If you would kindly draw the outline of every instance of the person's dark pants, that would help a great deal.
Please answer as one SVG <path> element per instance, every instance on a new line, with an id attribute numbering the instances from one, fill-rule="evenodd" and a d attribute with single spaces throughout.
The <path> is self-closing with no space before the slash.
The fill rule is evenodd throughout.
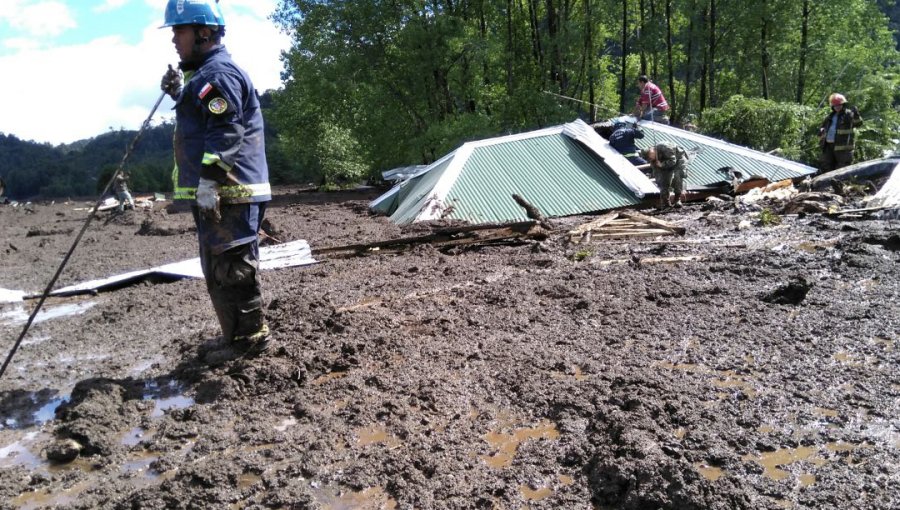
<path id="1" fill-rule="evenodd" d="M 835 145 L 832 143 L 823 143 L 820 165 L 820 173 L 824 173 L 829 171 L 834 170 L 850 165 L 852 162 L 853 154 L 853 150 L 834 150 Z"/>
<path id="2" fill-rule="evenodd" d="M 626 157 L 630 163 L 631 162 L 634 166 L 639 166 L 647 164 L 647 161 L 640 157 L 641 156 L 634 155 L 632 156 L 626 156 Z"/>
<path id="3" fill-rule="evenodd" d="M 222 205 L 220 209 L 222 221 L 214 222 L 203 217 L 195 205 L 192 209 L 198 232 L 201 265 L 208 291 L 225 339 L 229 341 L 252 335 L 260 331 L 265 323 L 262 305 L 261 287 L 258 279 L 259 261 L 258 231 L 264 216 L 266 203 L 254 204 Z"/>

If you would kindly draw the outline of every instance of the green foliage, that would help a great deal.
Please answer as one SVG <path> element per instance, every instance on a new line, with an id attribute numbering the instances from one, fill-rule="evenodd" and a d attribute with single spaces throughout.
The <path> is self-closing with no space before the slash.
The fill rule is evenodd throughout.
<path id="1" fill-rule="evenodd" d="M 816 161 L 817 133 L 821 118 L 814 108 L 806 107 L 791 103 L 778 103 L 774 101 L 733 95 L 722 107 L 706 109 L 699 120 L 699 128 L 704 134 L 729 140 L 734 143 L 765 152 L 780 149 L 784 157 L 800 161 L 812 162 Z"/>
<path id="2" fill-rule="evenodd" d="M 779 225 L 782 223 L 782 218 L 776 213 L 770 209 L 766 208 L 760 212 L 758 219 L 760 225 L 764 227 L 769 227 Z"/>
<path id="3" fill-rule="evenodd" d="M 571 259 L 576 262 L 580 262 L 588 258 L 593 255 L 592 251 L 586 249 L 582 249 L 574 253 Z"/>

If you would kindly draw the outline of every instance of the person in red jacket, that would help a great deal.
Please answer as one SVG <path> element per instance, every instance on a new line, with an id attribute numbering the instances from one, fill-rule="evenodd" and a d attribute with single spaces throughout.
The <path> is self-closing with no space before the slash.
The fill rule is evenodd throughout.
<path id="1" fill-rule="evenodd" d="M 669 123 L 668 112 L 670 108 L 661 90 L 657 85 L 650 81 L 646 75 L 641 75 L 638 79 L 638 86 L 640 92 L 632 115 L 642 120 L 648 120 L 667 124 Z"/>

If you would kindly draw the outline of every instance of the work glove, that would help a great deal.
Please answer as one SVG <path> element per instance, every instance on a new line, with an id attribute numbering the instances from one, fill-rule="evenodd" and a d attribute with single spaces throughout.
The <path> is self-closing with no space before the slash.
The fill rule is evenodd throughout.
<path id="1" fill-rule="evenodd" d="M 218 189 L 218 184 L 214 181 L 200 177 L 196 193 L 196 202 L 202 216 L 207 219 L 216 222 L 221 221 L 221 216 L 219 208 L 220 200 Z"/>
<path id="2" fill-rule="evenodd" d="M 183 73 L 178 69 L 174 69 L 171 64 L 170 64 L 161 81 L 161 89 L 173 99 L 177 99 L 181 92 L 183 79 Z"/>

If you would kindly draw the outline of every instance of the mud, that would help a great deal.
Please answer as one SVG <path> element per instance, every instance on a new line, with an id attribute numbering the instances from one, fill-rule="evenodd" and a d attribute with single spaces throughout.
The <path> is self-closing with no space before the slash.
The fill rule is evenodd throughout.
<path id="1" fill-rule="evenodd" d="M 268 351 L 251 354 L 221 343 L 203 282 L 145 283 L 97 295 L 47 301 L 60 312 L 34 325 L 0 385 L 0 508 L 99 508 L 636 509 L 884 509 L 900 507 L 900 344 L 900 275 L 895 222 L 835 222 L 817 215 L 784 216 L 780 225 L 766 227 L 724 205 L 688 207 L 659 216 L 688 228 L 686 237 L 567 244 L 565 232 L 588 218 L 552 219 L 557 231 L 547 241 L 444 251 L 426 244 L 398 254 L 327 260 L 313 266 L 267 272 L 262 276 L 273 335 Z M 101 217 L 90 227 L 59 286 L 195 257 L 197 251 L 190 213 L 155 208 Z M 378 192 L 317 193 L 282 188 L 269 210 L 266 232 L 281 241 L 305 239 L 316 249 L 403 237 L 429 231 L 424 225 L 402 231 L 364 207 Z M 38 292 L 46 285 L 83 219 L 85 202 L 0 209 L 0 288 Z M 34 302 L 0 308 L 3 353 L 8 352 Z M 63 440 L 79 444 L 79 456 L 69 464 L 46 461 Z M 675 263 L 638 263 L 650 257 L 685 258 Z"/>

